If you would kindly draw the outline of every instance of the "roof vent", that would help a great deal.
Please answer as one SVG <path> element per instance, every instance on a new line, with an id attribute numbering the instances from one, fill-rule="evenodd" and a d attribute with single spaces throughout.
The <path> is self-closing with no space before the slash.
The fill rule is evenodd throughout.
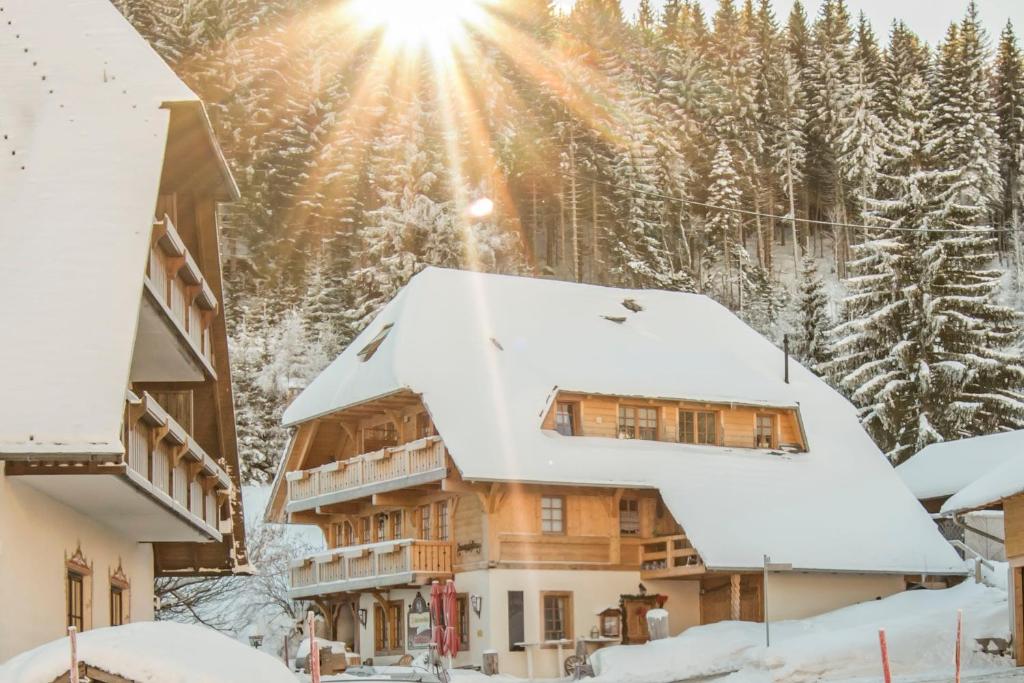
<path id="1" fill-rule="evenodd" d="M 601 317 L 607 320 L 619 324 L 626 322 L 626 318 L 621 316 L 616 316 L 602 315 Z"/>
<path id="2" fill-rule="evenodd" d="M 622 305 L 627 309 L 631 311 L 636 313 L 640 312 L 644 310 L 642 306 L 635 300 L 630 298 L 622 300 Z"/>
<path id="3" fill-rule="evenodd" d="M 365 346 L 357 354 L 360 359 L 364 362 L 368 361 L 372 357 L 388 335 L 394 324 L 390 323 L 385 325 L 381 331 Z"/>

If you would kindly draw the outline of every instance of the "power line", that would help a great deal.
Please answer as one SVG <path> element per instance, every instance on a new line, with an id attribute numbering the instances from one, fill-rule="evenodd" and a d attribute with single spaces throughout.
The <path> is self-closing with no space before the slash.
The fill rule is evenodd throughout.
<path id="1" fill-rule="evenodd" d="M 615 189 L 625 190 L 637 194 L 674 201 L 679 203 L 721 211 L 733 212 L 748 216 L 765 218 L 788 222 L 794 221 L 806 224 L 872 230 L 923 233 L 923 232 L 964 234 L 965 230 L 953 228 L 929 228 L 925 230 L 914 228 L 875 226 L 860 224 L 834 222 L 812 219 L 777 215 L 737 208 L 726 207 L 673 196 L 661 193 L 627 188 L 619 184 L 590 177 L 563 171 L 560 175 Z M 983 232 L 1000 233 L 1008 233 L 1019 232 L 1019 228 L 1002 228 L 988 227 Z"/>

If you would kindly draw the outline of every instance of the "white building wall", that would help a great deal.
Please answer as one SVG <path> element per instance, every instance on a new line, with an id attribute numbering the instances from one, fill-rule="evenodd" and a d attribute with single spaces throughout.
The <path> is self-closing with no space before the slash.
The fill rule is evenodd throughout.
<path id="1" fill-rule="evenodd" d="M 987 559 L 997 561 L 1006 561 L 1005 544 L 990 538 L 992 536 L 1005 540 L 1004 517 L 1003 511 L 990 511 L 986 510 L 972 512 L 965 515 L 965 522 L 967 526 L 985 533 L 985 536 L 969 529 L 964 529 L 964 543 Z"/>
<path id="2" fill-rule="evenodd" d="M 769 573 L 768 582 L 768 618 L 772 621 L 805 618 L 853 604 L 887 597 L 906 589 L 903 575 L 800 573 Z"/>
<path id="3" fill-rule="evenodd" d="M 130 540 L 53 498 L 14 478 L 4 477 L 0 462 L 0 662 L 23 651 L 66 635 L 66 598 L 65 591 L 66 561 L 80 547 L 92 570 L 91 581 L 86 582 L 86 602 L 91 604 L 91 627 L 109 626 L 109 578 L 120 564 L 131 585 L 128 618 L 132 621 L 153 620 L 153 554 L 151 545 Z"/>

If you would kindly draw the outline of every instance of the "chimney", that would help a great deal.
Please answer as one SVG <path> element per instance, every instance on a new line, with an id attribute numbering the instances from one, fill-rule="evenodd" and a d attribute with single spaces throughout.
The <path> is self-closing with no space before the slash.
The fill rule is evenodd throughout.
<path id="1" fill-rule="evenodd" d="M 784 334 L 783 340 L 784 360 L 784 379 L 785 383 L 789 384 L 789 347 L 788 334 Z"/>

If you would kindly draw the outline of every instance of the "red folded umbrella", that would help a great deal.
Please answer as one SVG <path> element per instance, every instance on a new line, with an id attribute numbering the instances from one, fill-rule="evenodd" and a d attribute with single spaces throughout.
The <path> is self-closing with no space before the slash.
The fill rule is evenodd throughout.
<path id="1" fill-rule="evenodd" d="M 444 588 L 443 595 L 443 606 L 446 626 L 444 635 L 445 647 L 445 651 L 450 657 L 454 657 L 458 654 L 459 648 L 459 637 L 456 631 L 457 613 L 458 608 L 457 601 L 457 594 L 453 580 L 448 580 Z"/>
<path id="2" fill-rule="evenodd" d="M 430 594 L 430 611 L 432 631 L 432 642 L 437 646 L 439 655 L 444 655 L 446 644 L 442 625 L 443 621 L 443 589 L 438 581 L 433 581 Z"/>

